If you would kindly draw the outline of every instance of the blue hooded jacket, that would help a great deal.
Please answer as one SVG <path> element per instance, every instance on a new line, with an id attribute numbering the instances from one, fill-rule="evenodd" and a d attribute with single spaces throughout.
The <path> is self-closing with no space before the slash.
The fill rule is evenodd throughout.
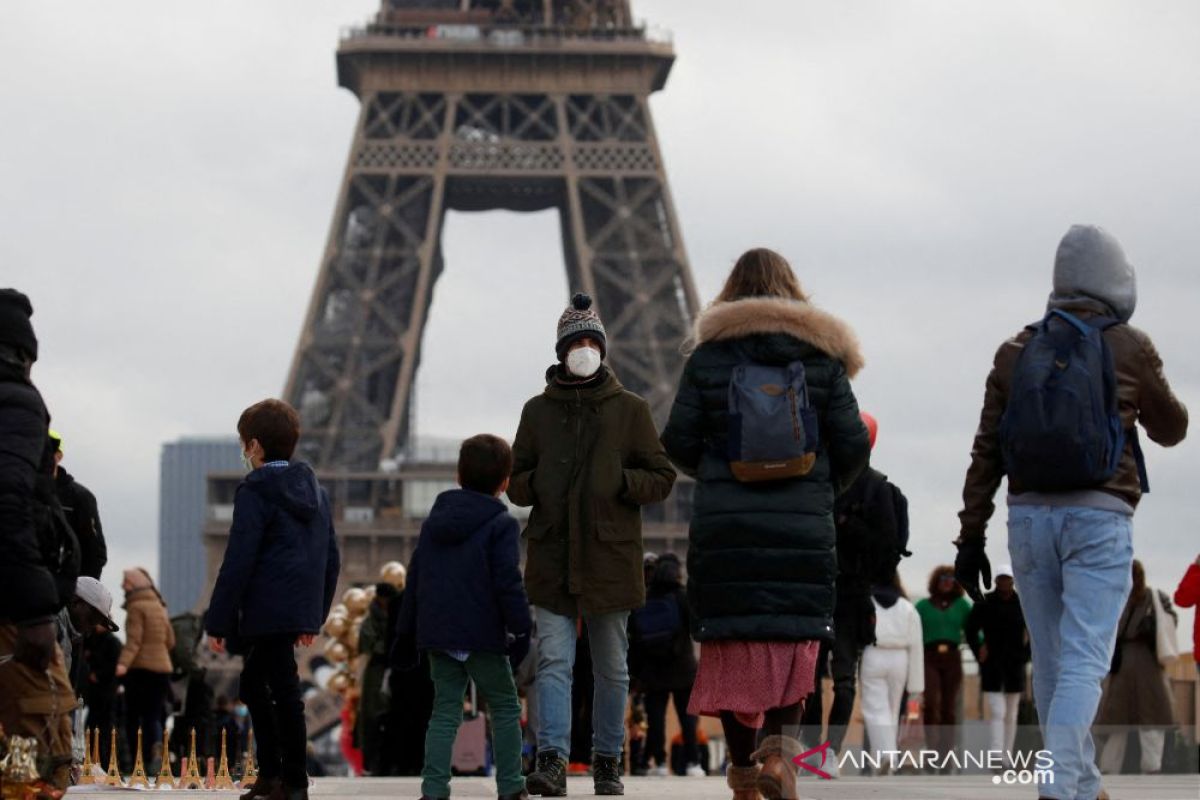
<path id="1" fill-rule="evenodd" d="M 245 640 L 272 634 L 317 634 L 324 622 L 334 599 L 340 563 L 328 497 L 308 463 L 296 462 L 284 467 L 263 466 L 251 472 L 237 489 L 229 540 L 204 624 L 210 636 Z"/>
<path id="2" fill-rule="evenodd" d="M 397 627 L 398 634 L 415 637 L 418 649 L 439 651 L 456 650 L 505 654 L 508 648 L 507 635 L 529 634 L 533 624 L 519 566 L 519 524 L 507 511 L 504 503 L 493 497 L 463 488 L 440 493 L 424 525 L 410 565 L 403 605 Z"/>

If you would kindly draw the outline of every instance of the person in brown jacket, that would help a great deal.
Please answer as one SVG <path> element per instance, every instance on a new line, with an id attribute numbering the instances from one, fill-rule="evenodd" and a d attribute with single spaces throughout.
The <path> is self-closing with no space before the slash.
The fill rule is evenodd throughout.
<path id="1" fill-rule="evenodd" d="M 994 511 L 993 496 L 1008 474 L 1008 546 L 1031 640 L 1034 694 L 1046 748 L 1054 754 L 1053 783 L 1040 787 L 1042 798 L 1091 798 L 1101 795 L 1090 728 L 1100 700 L 1102 680 L 1110 669 L 1116 627 L 1131 588 L 1132 518 L 1145 483 L 1135 427 L 1140 424 L 1152 440 L 1168 448 L 1184 440 L 1189 414 L 1169 388 L 1159 356 L 1148 335 L 1128 324 L 1137 302 L 1135 273 L 1117 240 L 1099 227 L 1075 225 L 1065 235 L 1058 248 L 1046 320 L 1017 334 L 1000 346 L 987 382 L 983 409 L 964 486 L 956 573 L 960 582 L 977 601 L 992 578 L 984 547 L 987 522 Z M 1113 399 L 1123 436 L 1103 479 L 1084 485 L 1063 486 L 1071 462 L 1061 458 L 1055 472 L 1033 483 L 1024 477 L 1044 467 L 1048 460 L 1028 463 L 1017 457 L 1046 427 L 1016 425 L 1012 410 L 1035 395 L 1014 391 L 1014 375 L 1024 386 L 1031 374 L 1022 354 L 1044 352 L 1043 342 L 1057 344 L 1045 383 L 1036 385 L 1046 399 L 1056 392 L 1056 382 L 1076 382 L 1082 365 L 1099 364 L 1111 353 L 1111 369 L 1097 370 L 1115 379 L 1115 387 L 1099 384 L 1100 376 L 1087 369 L 1096 401 L 1102 393 Z M 1080 423 L 1076 440 L 1064 440 L 1063 449 L 1089 444 L 1083 420 L 1067 415 Z M 1057 420 L 1052 402 L 1037 425 Z M 1100 343 L 1096 357 L 1078 342 Z M 1038 347 L 1025 350 L 1039 335 Z"/>
<path id="2" fill-rule="evenodd" d="M 136 753 L 138 728 L 142 728 L 144 753 L 148 756 L 147 770 L 158 769 L 151 763 L 157 761 L 160 751 L 166 704 L 172 667 L 170 652 L 175 643 L 174 630 L 167 615 L 167 609 L 148 572 L 142 568 L 132 568 L 123 573 L 122 587 L 125 592 L 126 628 L 126 641 L 118 660 L 116 675 L 123 680 L 126 709 L 126 735 L 131 753 Z"/>

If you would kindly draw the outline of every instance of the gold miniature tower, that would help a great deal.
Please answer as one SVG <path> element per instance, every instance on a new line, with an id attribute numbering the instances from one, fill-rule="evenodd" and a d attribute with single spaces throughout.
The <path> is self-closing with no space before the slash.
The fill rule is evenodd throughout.
<path id="1" fill-rule="evenodd" d="M 94 744 L 94 748 L 92 756 L 92 760 L 94 767 L 102 767 L 101 749 L 100 745 L 101 739 L 101 733 L 99 728 L 93 729 Z"/>
<path id="2" fill-rule="evenodd" d="M 215 781 L 215 788 L 218 790 L 232 790 L 236 788 L 229 771 L 227 756 L 227 730 L 223 728 L 221 734 L 220 762 Z"/>
<path id="3" fill-rule="evenodd" d="M 85 732 L 85 741 L 84 758 L 79 782 L 83 785 L 94 784 L 95 780 L 93 773 L 92 748 L 92 729 L 86 727 Z"/>
<path id="4" fill-rule="evenodd" d="M 134 768 L 128 783 L 130 787 L 150 788 L 151 784 L 144 767 L 143 750 L 143 732 L 141 727 L 139 726 L 137 734 L 137 745 Z"/>
<path id="5" fill-rule="evenodd" d="M 163 752 L 162 760 L 160 768 L 155 784 L 156 789 L 175 789 L 175 781 L 170 762 L 169 735 L 169 731 L 164 729 L 164 735 L 162 752 Z"/>
<path id="6" fill-rule="evenodd" d="M 115 727 L 111 729 L 110 746 L 110 756 L 108 769 L 105 781 L 105 784 L 111 786 L 125 786 L 119 769 L 117 753 L 117 733 Z"/>
<path id="7" fill-rule="evenodd" d="M 181 774 L 177 788 L 190 790 L 204 788 L 203 780 L 199 770 L 196 752 L 196 732 L 192 727 L 190 738 L 190 747 L 186 770 L 181 770 Z"/>
<path id="8" fill-rule="evenodd" d="M 256 781 L 258 773 L 255 754 L 254 741 L 254 730 L 251 726 L 248 733 L 247 746 L 244 756 L 242 780 L 243 786 L 247 786 L 251 783 Z"/>

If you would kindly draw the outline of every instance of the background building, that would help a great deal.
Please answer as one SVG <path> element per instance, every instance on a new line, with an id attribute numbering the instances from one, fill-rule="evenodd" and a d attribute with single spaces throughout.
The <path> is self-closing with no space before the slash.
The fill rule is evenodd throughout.
<path id="1" fill-rule="evenodd" d="M 172 615 L 194 610 L 210 586 L 205 570 L 204 527 L 207 514 L 207 475 L 214 472 L 236 472 L 242 468 L 237 437 L 185 437 L 178 441 L 164 444 L 161 456 L 160 491 L 158 585 Z"/>

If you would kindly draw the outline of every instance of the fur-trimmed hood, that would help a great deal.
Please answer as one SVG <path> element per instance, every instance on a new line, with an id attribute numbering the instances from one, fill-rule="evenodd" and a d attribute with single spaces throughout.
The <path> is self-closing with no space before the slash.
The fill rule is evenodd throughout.
<path id="1" fill-rule="evenodd" d="M 855 377 L 865 364 L 857 337 L 848 324 L 838 318 L 803 301 L 772 297 L 753 297 L 731 301 L 714 303 L 702 312 L 695 322 L 691 342 L 693 347 L 712 341 L 735 339 L 757 334 L 782 334 L 789 335 L 807 343 L 842 362 L 850 378 Z"/>

